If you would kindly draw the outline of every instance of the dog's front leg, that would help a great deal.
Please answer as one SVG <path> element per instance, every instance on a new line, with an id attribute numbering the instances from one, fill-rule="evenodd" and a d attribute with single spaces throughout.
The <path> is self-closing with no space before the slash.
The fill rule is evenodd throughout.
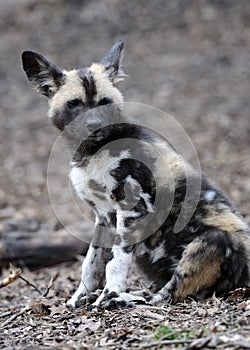
<path id="1" fill-rule="evenodd" d="M 77 307 L 79 302 L 81 298 L 87 295 L 98 288 L 103 286 L 105 275 L 105 271 L 106 263 L 110 254 L 110 249 L 101 247 L 97 247 L 90 244 L 87 254 L 83 262 L 82 267 L 82 271 L 81 280 L 80 284 L 78 288 L 71 298 L 68 300 L 67 305 L 69 307 Z"/>
<path id="2" fill-rule="evenodd" d="M 135 216 L 134 212 L 121 212 L 123 211 L 117 213 L 117 220 L 115 241 L 111 251 L 111 257 L 106 266 L 106 284 L 101 294 L 98 298 L 92 305 L 98 307 L 111 309 L 112 308 L 116 308 L 120 306 L 125 307 L 130 305 L 134 301 L 146 301 L 143 297 L 133 295 L 125 292 L 127 288 L 128 275 L 133 259 L 135 245 L 128 245 L 129 237 L 134 230 L 134 226 L 126 227 L 124 225 L 125 219 L 134 218 Z"/>
<path id="3" fill-rule="evenodd" d="M 106 283 L 104 288 L 101 294 L 92 306 L 108 307 L 109 301 L 113 298 L 118 297 L 120 293 L 126 291 L 128 272 L 131 265 L 133 253 L 132 251 L 127 251 L 126 247 L 119 246 L 115 244 L 112 248 L 111 258 L 109 262 L 107 263 L 106 268 Z"/>

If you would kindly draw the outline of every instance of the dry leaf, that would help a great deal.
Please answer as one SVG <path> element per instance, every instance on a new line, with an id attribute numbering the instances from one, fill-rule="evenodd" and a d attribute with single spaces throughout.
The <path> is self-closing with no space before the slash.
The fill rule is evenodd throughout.
<path id="1" fill-rule="evenodd" d="M 82 316 L 82 324 L 78 327 L 82 330 L 84 330 L 88 329 L 92 331 L 94 331 L 98 330 L 98 327 L 99 329 L 101 325 L 101 321 L 99 320 L 95 321 L 92 319 L 85 317 L 87 316 Z"/>
<path id="2" fill-rule="evenodd" d="M 65 313 L 69 313 L 69 312 L 68 308 L 62 305 L 57 306 L 53 305 L 50 308 L 51 311 L 50 316 L 54 316 L 55 314 L 59 314 L 61 315 Z"/>
<path id="3" fill-rule="evenodd" d="M 237 310 L 241 311 L 245 311 L 250 310 L 250 300 L 245 300 L 247 301 L 244 301 L 239 304 L 238 303 Z"/>
<path id="4" fill-rule="evenodd" d="M 153 319 L 163 322 L 161 321 L 165 321 L 164 320 L 165 317 L 162 315 L 158 314 L 154 312 L 148 311 L 150 310 L 146 310 L 143 312 L 143 316 Z"/>
<path id="5" fill-rule="evenodd" d="M 30 308 L 32 313 L 39 315 L 39 316 L 48 315 L 50 314 L 50 309 L 52 302 L 53 301 L 46 300 L 48 299 L 42 297 L 38 297 L 38 298 L 30 300 L 28 303 L 28 308 Z"/>
<path id="6" fill-rule="evenodd" d="M 250 288 L 246 288 L 248 287 L 244 288 L 240 288 L 236 289 L 230 293 L 229 297 L 227 298 L 230 299 L 236 299 L 238 297 L 245 298 L 249 297 L 250 293 Z"/>

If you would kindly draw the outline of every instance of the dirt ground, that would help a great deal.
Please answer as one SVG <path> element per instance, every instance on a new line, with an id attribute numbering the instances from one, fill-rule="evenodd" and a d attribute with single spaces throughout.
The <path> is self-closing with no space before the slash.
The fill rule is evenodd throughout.
<path id="1" fill-rule="evenodd" d="M 114 0 L 57 0 L 1 0 L 0 5 L 0 134 L 1 146 L 0 229 L 2 234 L 11 228 L 26 225 L 28 231 L 32 225 L 37 236 L 42 231 L 55 232 L 60 224 L 51 207 L 47 186 L 47 169 L 51 151 L 58 135 L 46 117 L 47 101 L 31 88 L 22 70 L 20 59 L 22 51 L 29 49 L 43 54 L 62 68 L 81 67 L 99 59 L 120 36 L 127 41 L 123 68 L 129 76 L 121 86 L 126 101 L 140 102 L 159 108 L 174 116 L 187 132 L 196 148 L 203 172 L 207 173 L 237 204 L 246 221 L 250 223 L 249 205 L 250 189 L 250 97 L 250 2 L 246 0 L 195 0 L 118 1 Z M 171 349 L 177 346 L 182 349 L 250 349 L 250 304 L 245 292 L 235 294 L 228 300 L 212 299 L 204 303 L 197 303 L 191 300 L 179 305 L 153 307 L 142 305 L 131 309 L 106 312 L 86 312 L 84 307 L 72 312 L 63 307 L 62 302 L 75 290 L 80 274 L 80 256 L 77 261 L 31 272 L 24 268 L 23 276 L 39 287 L 40 292 L 20 279 L 1 290 L 0 313 L 0 347 L 11 349 L 44 349 L 49 348 L 72 349 L 94 349 L 161 348 Z M 52 170 L 54 195 L 58 197 L 60 216 L 70 231 L 92 230 L 93 223 L 72 209 L 68 192 L 60 190 L 68 184 L 67 171 L 63 149 L 57 149 L 53 154 L 53 166 Z M 46 298 L 41 295 L 48 285 L 52 275 L 55 279 Z"/>

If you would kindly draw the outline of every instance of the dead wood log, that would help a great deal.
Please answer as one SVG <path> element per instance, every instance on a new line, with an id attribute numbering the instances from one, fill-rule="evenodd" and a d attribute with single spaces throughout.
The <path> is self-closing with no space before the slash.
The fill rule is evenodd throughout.
<path id="1" fill-rule="evenodd" d="M 73 236 L 64 229 L 59 229 L 61 230 L 51 232 L 47 231 L 27 232 L 5 232 L 0 235 L 0 268 L 5 267 L 12 263 L 16 266 L 25 266 L 30 269 L 34 269 L 54 265 L 63 262 L 71 261 L 75 260 L 77 255 L 85 255 L 88 248 L 88 244 L 79 240 Z"/>

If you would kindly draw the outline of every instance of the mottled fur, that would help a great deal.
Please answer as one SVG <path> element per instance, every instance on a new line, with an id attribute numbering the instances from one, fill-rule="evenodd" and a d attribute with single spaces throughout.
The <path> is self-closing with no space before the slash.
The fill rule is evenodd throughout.
<path id="1" fill-rule="evenodd" d="M 70 175 L 74 187 L 79 197 L 91 205 L 96 214 L 96 230 L 88 252 L 83 264 L 81 282 L 78 289 L 68 302 L 68 306 L 76 306 L 79 300 L 97 288 L 103 288 L 102 292 L 93 305 L 102 307 L 123 306 L 134 300 L 144 300 L 142 296 L 125 292 L 130 265 L 135 262 L 152 283 L 152 302 L 166 301 L 175 303 L 184 300 L 188 295 L 197 298 L 206 298 L 215 292 L 219 295 L 239 287 L 250 286 L 250 240 L 249 229 L 229 199 L 206 178 L 196 173 L 164 139 L 147 128 L 132 124 L 123 117 L 123 97 L 115 84 L 124 77 L 121 67 L 121 57 L 123 49 L 123 41 L 118 41 L 100 63 L 94 63 L 88 68 L 63 72 L 40 55 L 32 52 L 23 52 L 23 67 L 30 81 L 45 95 L 49 98 L 49 116 L 57 128 L 62 130 L 72 152 L 72 159 Z M 190 220 L 179 232 L 175 232 L 175 224 L 184 202 L 187 185 L 187 176 L 191 183 L 201 180 L 201 190 L 195 188 L 189 200 L 191 205 L 198 197 L 198 203 Z M 156 155 L 146 146 L 145 141 L 160 150 L 161 155 Z M 137 147 L 133 146 L 133 140 L 138 141 Z"/>

